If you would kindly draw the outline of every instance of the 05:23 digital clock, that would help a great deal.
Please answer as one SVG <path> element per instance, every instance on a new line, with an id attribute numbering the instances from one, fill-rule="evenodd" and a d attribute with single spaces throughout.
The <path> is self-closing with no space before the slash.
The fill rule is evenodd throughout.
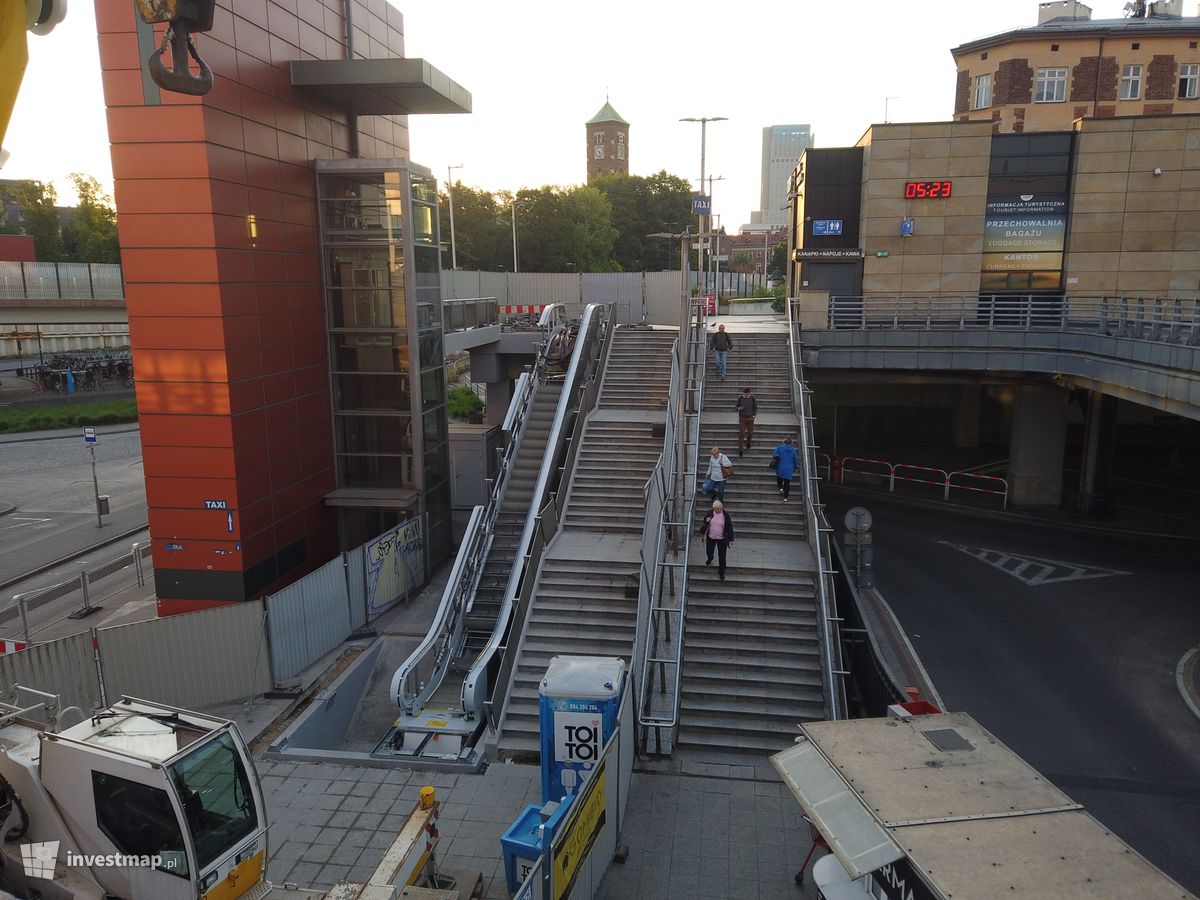
<path id="1" fill-rule="evenodd" d="M 944 181 L 914 181 L 905 183 L 904 195 L 906 199 L 937 199 L 951 197 L 952 181 L 946 180 Z"/>

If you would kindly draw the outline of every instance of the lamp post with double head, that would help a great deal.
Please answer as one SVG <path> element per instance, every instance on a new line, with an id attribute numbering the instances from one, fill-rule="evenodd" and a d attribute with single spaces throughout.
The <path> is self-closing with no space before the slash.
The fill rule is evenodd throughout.
<path id="1" fill-rule="evenodd" d="M 706 159 L 706 127 L 709 122 L 728 121 L 727 117 L 718 116 L 716 117 L 686 117 L 678 120 L 682 122 L 697 122 L 701 124 L 701 167 L 699 189 L 702 194 L 705 186 L 706 173 L 705 169 Z M 698 240 L 700 248 L 698 252 L 698 272 L 705 271 L 703 253 L 704 244 L 708 231 L 707 226 L 707 218 L 702 212 L 698 214 Z"/>

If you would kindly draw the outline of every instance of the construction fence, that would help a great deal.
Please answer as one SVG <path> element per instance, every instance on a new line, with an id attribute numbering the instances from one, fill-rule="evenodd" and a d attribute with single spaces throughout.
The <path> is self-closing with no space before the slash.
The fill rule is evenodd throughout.
<path id="1" fill-rule="evenodd" d="M 10 694 L 15 684 L 61 695 L 63 706 L 77 706 L 85 712 L 126 695 L 194 709 L 257 696 L 277 686 L 294 687 L 299 674 L 369 622 L 422 587 L 428 579 L 424 520 L 415 518 L 338 557 L 273 596 L 260 600 L 128 624 L 92 628 L 59 640 L 11 642 L 15 651 L 0 655 L 0 695 Z M 136 545 L 131 552 L 72 581 L 43 592 L 52 599 L 30 608 L 23 597 L 0 613 L 5 621 L 34 618 L 40 625 L 52 618 L 59 621 L 80 608 L 82 592 L 112 593 L 114 573 L 125 572 L 125 579 L 147 578 L 141 548 Z"/>

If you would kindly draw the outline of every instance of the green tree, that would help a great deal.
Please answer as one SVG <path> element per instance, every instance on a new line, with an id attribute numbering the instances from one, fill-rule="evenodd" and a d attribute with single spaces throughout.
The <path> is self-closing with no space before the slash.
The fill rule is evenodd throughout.
<path id="1" fill-rule="evenodd" d="M 453 186 L 455 225 L 454 234 L 458 268 L 466 270 L 500 271 L 506 268 L 511 269 L 511 238 L 509 210 L 501 197 L 483 190 L 465 186 L 459 182 Z M 443 193 L 440 204 L 441 234 L 447 243 L 442 265 L 447 269 L 451 267 L 449 211 L 449 198 Z"/>
<path id="2" fill-rule="evenodd" d="M 50 184 L 29 180 L 23 180 L 10 185 L 10 192 L 24 210 L 25 233 L 34 238 L 37 257 L 40 261 L 55 262 L 65 260 L 65 255 L 58 214 L 56 209 L 57 197 L 54 187 Z"/>
<path id="3" fill-rule="evenodd" d="M 786 247 L 784 242 L 780 242 L 774 249 L 771 260 L 768 267 L 768 277 L 773 280 L 780 280 L 784 278 L 786 274 Z"/>
<path id="4" fill-rule="evenodd" d="M 659 271 L 679 268 L 678 246 L 673 242 L 662 238 L 652 238 L 647 235 L 663 232 L 678 233 L 691 223 L 691 188 L 687 181 L 663 170 L 649 177 L 617 175 L 606 176 L 595 180 L 592 185 L 605 194 L 612 207 L 612 223 L 617 230 L 612 257 L 623 271 Z"/>
<path id="5" fill-rule="evenodd" d="M 62 229 L 62 241 L 66 259 L 73 262 L 120 263 L 120 253 L 116 222 L 116 213 L 111 200 L 101 189 L 100 183 L 94 178 L 80 173 L 73 173 L 69 176 L 75 187 L 79 198 L 79 204 L 71 212 Z"/>
<path id="6" fill-rule="evenodd" d="M 517 231 L 520 270 L 531 272 L 591 272 L 614 271 L 618 267 L 611 257 L 617 231 L 612 224 L 612 207 L 606 196 L 597 188 L 590 186 L 545 186 L 537 189 L 524 189 L 518 192 L 516 199 Z"/>
<path id="7" fill-rule="evenodd" d="M 735 266 L 746 266 L 751 264 L 751 258 L 748 252 L 742 250 L 732 253 L 731 263 Z"/>

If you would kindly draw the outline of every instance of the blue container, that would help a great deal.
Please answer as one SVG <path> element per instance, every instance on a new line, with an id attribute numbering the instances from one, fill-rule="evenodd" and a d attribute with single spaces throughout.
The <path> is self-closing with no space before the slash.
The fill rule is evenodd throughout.
<path id="1" fill-rule="evenodd" d="M 510 893 L 515 894 L 542 853 L 571 804 L 569 799 L 543 821 L 542 807 L 530 805 L 502 835 L 501 840 L 507 885 Z"/>
<path id="2" fill-rule="evenodd" d="M 554 656 L 539 689 L 540 746 L 543 803 L 558 800 L 577 793 L 586 774 L 598 763 L 604 746 L 616 727 L 625 679 L 625 662 L 619 658 L 580 656 Z"/>

